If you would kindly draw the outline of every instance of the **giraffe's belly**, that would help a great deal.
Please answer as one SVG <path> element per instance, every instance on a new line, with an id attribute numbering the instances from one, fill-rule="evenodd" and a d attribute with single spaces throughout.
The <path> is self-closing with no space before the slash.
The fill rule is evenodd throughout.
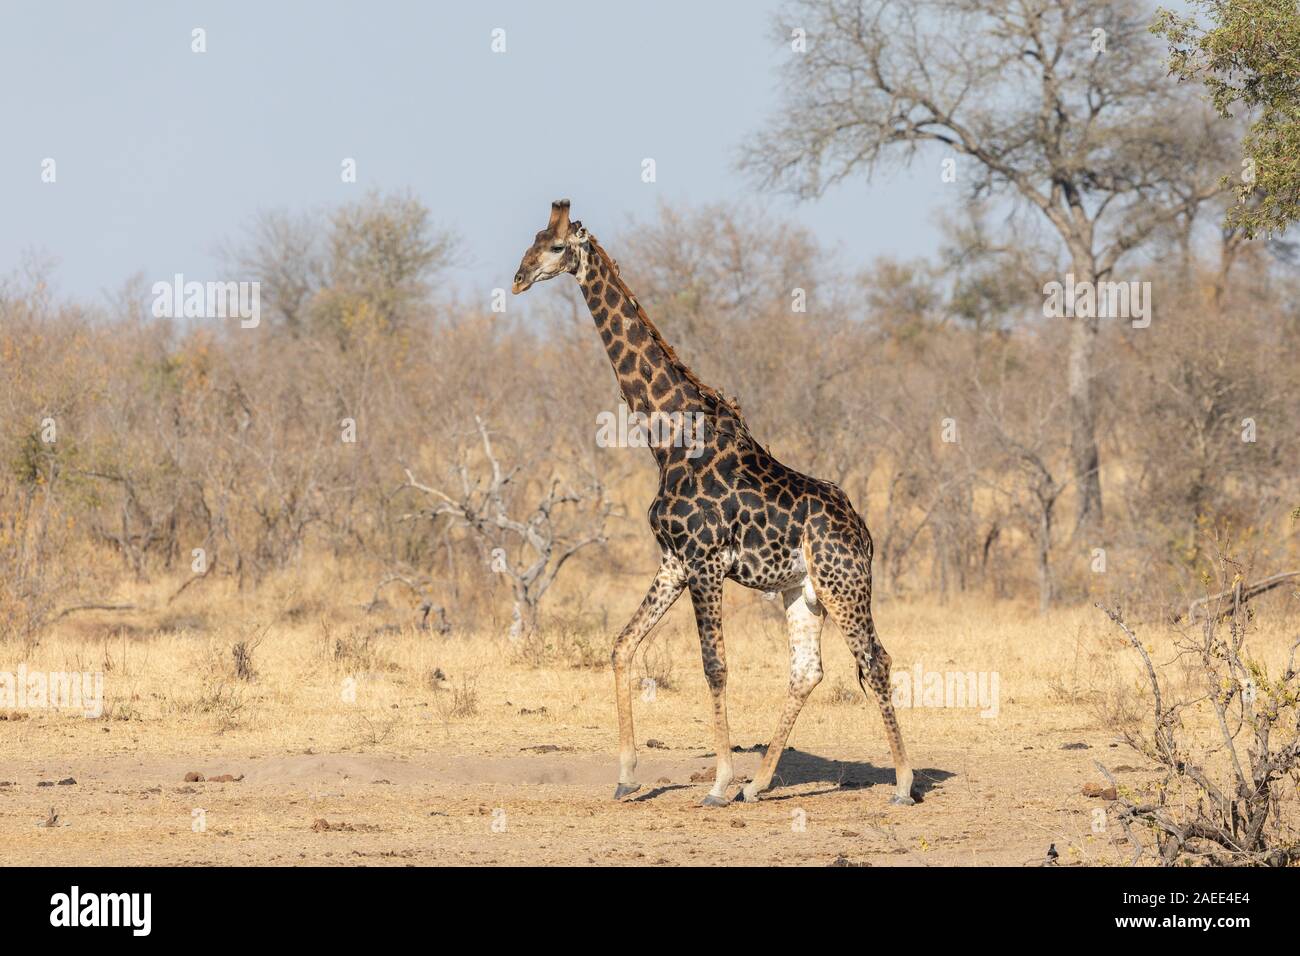
<path id="1" fill-rule="evenodd" d="M 791 548 L 780 548 L 769 554 L 763 554 L 742 550 L 738 552 L 729 577 L 748 587 L 765 591 L 781 592 L 805 584 L 809 575 L 801 547 Z"/>

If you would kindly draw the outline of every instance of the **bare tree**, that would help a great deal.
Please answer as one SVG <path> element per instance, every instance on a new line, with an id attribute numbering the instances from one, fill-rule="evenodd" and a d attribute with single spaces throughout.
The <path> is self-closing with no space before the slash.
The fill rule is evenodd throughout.
<path id="1" fill-rule="evenodd" d="M 998 367 L 999 379 L 995 390 L 976 375 L 972 383 L 982 435 L 1006 467 L 986 470 L 987 480 L 995 489 L 1011 497 L 1013 511 L 1025 512 L 1031 539 L 1035 542 L 1040 611 L 1047 612 L 1058 593 L 1051 562 L 1051 556 L 1057 503 L 1071 481 L 1058 478 L 1052 458 L 1053 449 L 1058 447 L 1056 430 L 1061 417 L 1059 393 L 1041 387 L 1041 376 L 1034 370 L 1023 379 L 1009 380 L 1007 366 L 1005 359 Z M 1016 489 L 1007 490 L 1001 483 L 1006 474 L 1018 474 L 1029 500 Z"/>
<path id="2" fill-rule="evenodd" d="M 1208 111 L 1166 77 L 1159 46 L 1147 31 L 1148 15 L 1126 0 L 796 0 L 783 15 L 783 42 L 793 26 L 806 31 L 806 50 L 793 54 L 786 69 L 786 103 L 768 130 L 754 139 L 741 162 L 766 184 L 812 197 L 858 172 L 871 176 L 882 161 L 898 156 L 910 162 L 923 144 L 936 144 L 964 161 L 955 174 L 973 197 L 1005 195 L 1038 211 L 1063 242 L 1076 284 L 1105 279 L 1122 256 L 1165 228 L 1194 216 L 1202 202 L 1219 192 L 1230 152 L 1225 138 Z M 1101 529 L 1102 509 L 1094 386 L 1097 319 L 1071 317 L 1067 384 L 1073 476 L 1078 489 L 1077 533 Z"/>
<path id="3" fill-rule="evenodd" d="M 326 266 L 321 240 L 324 230 L 318 216 L 307 213 L 292 213 L 286 210 L 268 210 L 258 214 L 249 225 L 241 245 L 226 245 L 224 252 L 228 265 L 234 270 L 260 282 L 262 301 L 276 324 L 284 326 L 292 335 L 305 333 L 310 308 L 314 298 L 327 283 Z"/>
<path id="4" fill-rule="evenodd" d="M 407 486 L 428 496 L 434 502 L 424 515 L 430 517 L 446 515 L 469 530 L 486 553 L 492 571 L 503 575 L 511 588 L 513 602 L 510 638 L 514 640 L 537 631 L 539 604 L 568 560 L 584 548 L 606 543 L 605 524 L 613 509 L 600 484 L 592 479 L 584 490 L 575 490 L 556 475 L 547 480 L 545 494 L 521 517 L 512 517 L 512 493 L 520 485 L 521 465 L 504 469 L 495 452 L 487 426 L 475 417 L 487 474 L 474 476 L 464 461 L 457 468 L 460 487 L 451 493 L 420 483 L 407 468 Z M 566 504 L 583 506 L 578 519 L 562 530 L 558 525 L 556 511 Z"/>

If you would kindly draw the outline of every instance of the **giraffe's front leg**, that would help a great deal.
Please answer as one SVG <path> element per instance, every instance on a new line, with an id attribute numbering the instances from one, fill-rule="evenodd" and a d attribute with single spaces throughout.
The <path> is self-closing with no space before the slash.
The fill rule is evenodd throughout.
<path id="1" fill-rule="evenodd" d="M 681 564 L 677 559 L 665 556 L 653 582 L 637 611 L 615 641 L 611 657 L 614 673 L 619 724 L 619 779 L 614 798 L 619 799 L 638 790 L 639 786 L 634 779 L 637 762 L 632 709 L 630 666 L 636 650 L 644 638 L 681 594 L 685 586 L 685 578 Z"/>
<path id="2" fill-rule="evenodd" d="M 721 622 L 722 580 L 720 576 L 716 578 L 698 579 L 691 581 L 691 591 L 700 639 L 704 670 L 712 695 L 716 760 L 715 784 L 702 802 L 702 806 L 724 806 L 729 802 L 725 792 L 734 777 L 726 704 L 726 662 Z"/>

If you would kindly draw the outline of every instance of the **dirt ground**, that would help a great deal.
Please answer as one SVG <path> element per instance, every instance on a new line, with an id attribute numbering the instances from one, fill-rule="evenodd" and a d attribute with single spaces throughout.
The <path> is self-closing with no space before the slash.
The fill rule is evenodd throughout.
<path id="1" fill-rule="evenodd" d="M 5 864 L 524 865 L 1037 865 L 1055 844 L 1060 865 L 1116 865 L 1132 851 L 1081 788 L 1102 779 L 1093 761 L 1103 762 L 1123 785 L 1140 791 L 1154 779 L 1153 768 L 1106 729 L 1097 701 L 1138 683 L 1130 654 L 1097 611 L 1061 611 L 1044 618 L 1028 610 L 898 603 L 881 605 L 877 618 L 897 673 L 919 663 L 923 671 L 998 672 L 996 716 L 973 706 L 916 706 L 899 710 L 924 800 L 911 808 L 889 805 L 893 775 L 877 709 L 857 689 L 850 656 L 832 625 L 823 637 L 826 678 L 808 702 L 764 801 L 713 809 L 698 806 L 712 779 L 710 708 L 687 611 L 677 607 L 639 667 L 656 682 L 634 699 L 642 791 L 622 802 L 614 802 L 616 729 L 605 637 L 570 635 L 524 649 L 484 634 L 439 636 L 412 629 L 288 619 L 258 626 L 250 677 L 232 672 L 230 648 L 252 632 L 240 624 L 141 620 L 125 630 L 121 618 L 70 625 L 42 640 L 24 666 L 104 671 L 104 713 L 92 719 L 64 710 L 9 712 L 0 724 L 0 844 Z M 754 771 L 783 701 L 786 660 L 781 614 L 766 601 L 736 602 L 729 620 L 729 698 L 738 783 Z M 1267 649 L 1288 643 L 1281 625 L 1256 641 Z"/>
<path id="2" fill-rule="evenodd" d="M 1070 863 L 1116 863 L 1116 849 L 1090 832 L 1090 800 L 1080 795 L 1080 783 L 1094 778 L 1086 752 L 1053 753 L 1035 749 L 1016 754 L 935 750 L 920 768 L 926 801 L 910 809 L 886 804 L 893 772 L 864 762 L 798 752 L 787 754 L 780 768 L 786 782 L 761 803 L 709 810 L 696 805 L 709 784 L 690 781 L 693 774 L 713 770 L 701 751 L 650 756 L 640 764 L 649 785 L 621 804 L 612 801 L 611 762 L 607 755 L 563 753 L 529 756 L 422 755 L 411 759 L 345 754 L 179 758 L 100 757 L 9 763 L 5 776 L 17 778 L 0 799 L 7 861 L 62 865 L 109 864 L 416 864 L 593 865 L 668 864 L 826 865 L 836 861 L 873 865 L 1022 864 L 1038 862 L 1052 842 Z M 243 775 L 237 783 L 181 783 L 186 773 L 197 766 L 200 772 Z M 73 775 L 77 784 L 40 789 L 37 781 Z M 746 753 L 736 762 L 742 775 L 756 768 L 759 755 Z M 203 808 L 205 832 L 194 832 L 194 808 Z M 56 826 L 38 827 L 54 806 Z"/>

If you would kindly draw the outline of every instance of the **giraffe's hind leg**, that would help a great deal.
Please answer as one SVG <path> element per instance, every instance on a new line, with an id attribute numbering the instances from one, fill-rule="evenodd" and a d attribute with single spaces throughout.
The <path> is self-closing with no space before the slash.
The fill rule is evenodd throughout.
<path id="1" fill-rule="evenodd" d="M 742 789 L 741 795 L 745 801 L 754 801 L 769 786 L 789 735 L 805 702 L 822 678 L 820 641 L 825 612 L 816 602 L 807 602 L 802 584 L 782 593 L 786 609 L 790 657 L 790 669 L 787 699 L 776 730 L 753 780 Z"/>
<path id="2" fill-rule="evenodd" d="M 854 636 L 843 624 L 842 629 L 854 654 L 857 665 L 859 682 L 865 691 L 868 686 L 875 695 L 881 712 L 896 771 L 896 791 L 890 802 L 901 805 L 912 805 L 917 801 L 913 789 L 913 773 L 907 755 L 892 701 L 890 674 L 891 658 L 879 642 L 868 606 L 865 610 L 865 622 Z"/>
<path id="3" fill-rule="evenodd" d="M 870 543 L 864 528 L 860 537 L 851 528 L 833 538 L 823 535 L 819 541 L 815 536 L 806 548 L 810 576 L 817 598 L 840 628 L 854 656 L 860 685 L 874 694 L 880 709 L 896 772 L 896 791 L 890 802 L 910 806 L 917 801 L 912 788 L 913 775 L 892 701 L 890 674 L 891 659 L 878 639 L 871 613 Z"/>

